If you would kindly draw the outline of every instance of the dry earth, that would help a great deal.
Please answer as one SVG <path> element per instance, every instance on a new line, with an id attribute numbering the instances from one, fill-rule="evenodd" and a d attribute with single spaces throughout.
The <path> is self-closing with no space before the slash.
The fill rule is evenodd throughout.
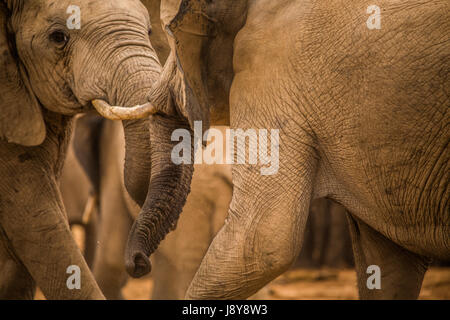
<path id="1" fill-rule="evenodd" d="M 274 299 L 297 300 L 311 299 L 312 300 L 324 300 L 358 299 L 356 284 L 356 274 L 354 270 L 350 269 L 343 270 L 323 269 L 319 270 L 301 269 L 294 269 L 287 272 L 273 281 L 254 296 L 253 299 Z M 426 272 L 419 299 L 439 299 L 450 300 L 450 268 L 431 268 Z M 130 279 L 123 291 L 125 299 L 142 300 L 146 300 L 150 298 L 153 282 L 150 276 L 143 279 Z M 82 231 L 74 228 L 74 236 L 82 249 L 83 238 Z M 45 299 L 42 293 L 38 290 L 35 298 L 40 300 Z"/>
<path id="2" fill-rule="evenodd" d="M 356 278 L 356 273 L 352 270 L 315 270 L 297 269 L 289 271 L 275 280 L 259 292 L 255 297 L 257 299 L 290 299 L 294 300 L 313 299 L 323 300 L 334 299 L 357 299 Z M 426 274 L 419 299 L 441 299 L 450 300 L 450 268 L 432 268 Z M 145 300 L 149 298 L 152 285 L 152 278 L 134 279 L 130 280 L 124 290 L 125 299 Z M 38 292 L 36 299 L 44 299 L 42 293 Z"/>

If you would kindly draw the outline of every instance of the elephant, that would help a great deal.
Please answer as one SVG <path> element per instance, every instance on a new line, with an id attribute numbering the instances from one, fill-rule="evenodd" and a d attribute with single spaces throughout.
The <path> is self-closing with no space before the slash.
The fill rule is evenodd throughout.
<path id="1" fill-rule="evenodd" d="M 92 110 L 97 99 L 130 108 L 132 114 L 133 106 L 146 101 L 149 90 L 159 78 L 162 67 L 150 42 L 151 25 L 147 11 L 139 0 L 80 0 L 75 7 L 70 0 L 0 0 L 0 155 L 0 255 L 2 262 L 1 273 L 10 275 L 0 283 L 0 298 L 17 299 L 32 299 L 37 285 L 48 299 L 105 299 L 76 244 L 69 229 L 58 183 L 68 144 L 74 115 Z M 149 184 L 150 162 L 139 160 L 149 158 L 148 119 L 123 118 L 126 141 L 125 179 L 130 190 L 141 190 L 140 184 Z M 137 201 L 145 199 L 145 194 L 133 194 Z"/>
<path id="2" fill-rule="evenodd" d="M 150 91 L 148 102 L 132 110 L 134 119 L 149 118 L 152 169 L 148 191 L 140 213 L 133 225 L 128 239 L 125 258 L 128 273 L 137 278 L 151 271 L 150 256 L 164 237 L 175 225 L 189 192 L 193 168 L 192 160 L 181 165 L 171 162 L 170 154 L 177 144 L 169 139 L 174 129 L 185 129 L 192 134 L 196 124 L 201 122 L 203 133 L 212 124 L 229 124 L 232 129 L 244 131 L 262 129 L 275 130 L 280 138 L 272 143 L 278 150 L 279 168 L 274 174 L 261 174 L 267 165 L 263 162 L 234 164 L 232 170 L 234 190 L 226 222 L 214 239 L 186 293 L 186 299 L 242 299 L 249 296 L 293 265 L 301 247 L 310 204 L 313 199 L 327 197 L 346 207 L 356 268 L 359 296 L 363 299 L 414 299 L 418 297 L 424 275 L 432 259 L 450 260 L 449 169 L 448 86 L 450 2 L 436 0 L 420 3 L 413 1 L 378 1 L 381 28 L 370 27 L 367 9 L 372 4 L 364 0 L 348 1 L 307 0 L 251 1 L 162 0 L 160 4 L 161 22 L 170 44 L 170 53 L 157 82 Z M 97 106 L 98 112 L 109 118 L 126 117 L 131 110 L 102 103 Z M 381 286 L 368 286 L 370 273 L 377 268 Z M 250 148 L 247 138 L 245 144 L 250 155 L 257 157 L 257 148 Z M 199 142 L 194 138 L 192 149 Z"/>

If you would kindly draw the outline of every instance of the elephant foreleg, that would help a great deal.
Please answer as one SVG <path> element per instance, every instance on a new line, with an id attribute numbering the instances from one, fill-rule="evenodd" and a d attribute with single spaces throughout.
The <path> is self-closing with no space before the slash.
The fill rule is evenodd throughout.
<path id="1" fill-rule="evenodd" d="M 405 249 L 399 246 L 363 222 L 349 214 L 348 216 L 350 233 L 352 240 L 359 294 L 361 299 L 417 299 L 419 295 L 424 275 L 429 265 L 429 260 Z M 379 277 L 378 285 L 376 277 Z"/>
<path id="2" fill-rule="evenodd" d="M 21 180 L 30 181 L 40 181 L 38 193 L 34 190 L 20 189 L 17 194 L 12 195 L 5 192 L 5 202 L 11 205 L 4 208 L 6 212 L 12 212 L 15 214 L 8 214 L 0 215 L 0 223 L 16 255 L 22 262 L 44 294 L 47 299 L 104 299 L 103 295 L 97 285 L 70 231 L 56 181 L 48 176 L 38 176 L 30 175 Z"/>
<path id="3" fill-rule="evenodd" d="M 35 282 L 25 267 L 13 253 L 9 247 L 9 242 L 2 228 L 0 228 L 0 300 L 32 300 L 35 294 L 36 286 Z"/>
<path id="4" fill-rule="evenodd" d="M 105 187 L 101 197 L 101 221 L 99 225 L 98 242 L 93 265 L 93 272 L 97 282 L 107 299 L 116 300 L 123 300 L 121 290 L 125 285 L 128 279 L 123 260 L 128 233 L 133 221 L 128 211 L 122 195 L 125 191 L 120 188 L 120 184 L 116 183 L 112 183 Z M 115 198 L 115 201 L 110 200 Z"/>
<path id="5" fill-rule="evenodd" d="M 195 276 L 185 296 L 190 299 L 240 299 L 247 298 L 256 292 L 269 282 L 287 270 L 295 261 L 301 248 L 304 230 L 309 212 L 310 201 L 312 196 L 312 182 L 316 166 L 316 160 L 308 147 L 294 145 L 287 141 L 280 140 L 280 159 L 291 159 L 292 163 L 281 161 L 278 174 L 262 176 L 258 167 L 249 165 L 236 165 L 233 169 L 233 179 L 234 187 L 232 200 L 225 224 L 214 239 Z M 291 165 L 299 170 L 292 170 Z"/>

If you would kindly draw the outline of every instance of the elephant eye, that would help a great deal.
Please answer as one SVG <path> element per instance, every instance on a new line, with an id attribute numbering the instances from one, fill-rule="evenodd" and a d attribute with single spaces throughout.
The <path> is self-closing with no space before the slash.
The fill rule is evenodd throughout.
<path id="1" fill-rule="evenodd" d="M 68 41 L 69 39 L 68 35 L 63 32 L 63 31 L 58 30 L 53 32 L 52 32 L 49 37 L 50 41 L 60 46 L 64 46 Z"/>

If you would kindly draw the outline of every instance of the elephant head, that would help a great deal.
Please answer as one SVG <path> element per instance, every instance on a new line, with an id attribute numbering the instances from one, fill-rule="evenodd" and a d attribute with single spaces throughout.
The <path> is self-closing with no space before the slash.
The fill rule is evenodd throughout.
<path id="1" fill-rule="evenodd" d="M 85 111 L 91 106 L 90 102 L 94 99 L 102 99 L 124 105 L 133 104 L 135 100 L 143 99 L 143 93 L 129 91 L 144 90 L 159 76 L 160 66 L 156 54 L 150 44 L 148 34 L 151 29 L 149 19 L 140 1 L 83 1 L 80 6 L 73 6 L 70 1 L 32 1 L 9 0 L 0 2 L 1 8 L 0 20 L 2 28 L 0 35 L 1 65 L 6 72 L 2 72 L 0 89 L 3 108 L 0 135 L 9 141 L 27 146 L 39 145 L 45 139 L 45 126 L 42 116 L 41 107 L 61 114 L 70 115 Z M 69 25 L 71 18 L 75 23 Z"/>
<path id="2" fill-rule="evenodd" d="M 0 63 L 2 70 L 0 77 L 0 104 L 2 108 L 0 119 L 0 137 L 10 142 L 26 146 L 40 145 L 46 137 L 46 126 L 42 114 L 42 108 L 65 115 L 73 115 L 90 109 L 92 100 L 99 99 L 124 106 L 131 106 L 145 101 L 150 87 L 158 79 L 161 69 L 157 55 L 149 41 L 151 26 L 147 12 L 141 2 L 137 0 L 128 1 L 120 0 L 98 1 L 91 0 L 81 1 L 75 7 L 70 0 L 58 1 L 42 0 L 38 1 L 2 0 L 0 4 Z M 148 158 L 149 142 L 146 120 L 124 122 L 127 145 L 127 166 L 126 171 L 127 181 L 133 181 L 133 185 L 129 188 L 137 201 L 143 203 L 146 193 L 138 194 L 133 190 L 141 190 L 136 185 L 148 185 L 149 166 L 148 161 L 142 161 Z"/>
<path id="3" fill-rule="evenodd" d="M 120 107 L 112 107 L 105 103 L 96 103 L 98 111 L 106 117 L 113 119 L 128 117 L 146 117 L 150 115 L 151 157 L 151 176 L 147 196 L 141 212 L 130 233 L 126 253 L 126 262 L 127 270 L 133 277 L 139 277 L 149 272 L 151 267 L 148 257 L 154 252 L 162 239 L 174 227 L 188 195 L 194 166 L 186 164 L 177 165 L 172 162 L 170 156 L 175 143 L 171 141 L 171 134 L 176 129 L 185 128 L 192 131 L 195 121 L 201 121 L 203 130 L 208 129 L 211 121 L 218 125 L 229 123 L 228 97 L 233 75 L 233 42 L 236 35 L 245 22 L 247 2 L 192 0 L 168 0 L 160 2 L 160 12 L 151 14 L 160 14 L 161 24 L 169 42 L 170 53 L 159 79 L 151 90 L 148 103 L 133 109 Z"/>

